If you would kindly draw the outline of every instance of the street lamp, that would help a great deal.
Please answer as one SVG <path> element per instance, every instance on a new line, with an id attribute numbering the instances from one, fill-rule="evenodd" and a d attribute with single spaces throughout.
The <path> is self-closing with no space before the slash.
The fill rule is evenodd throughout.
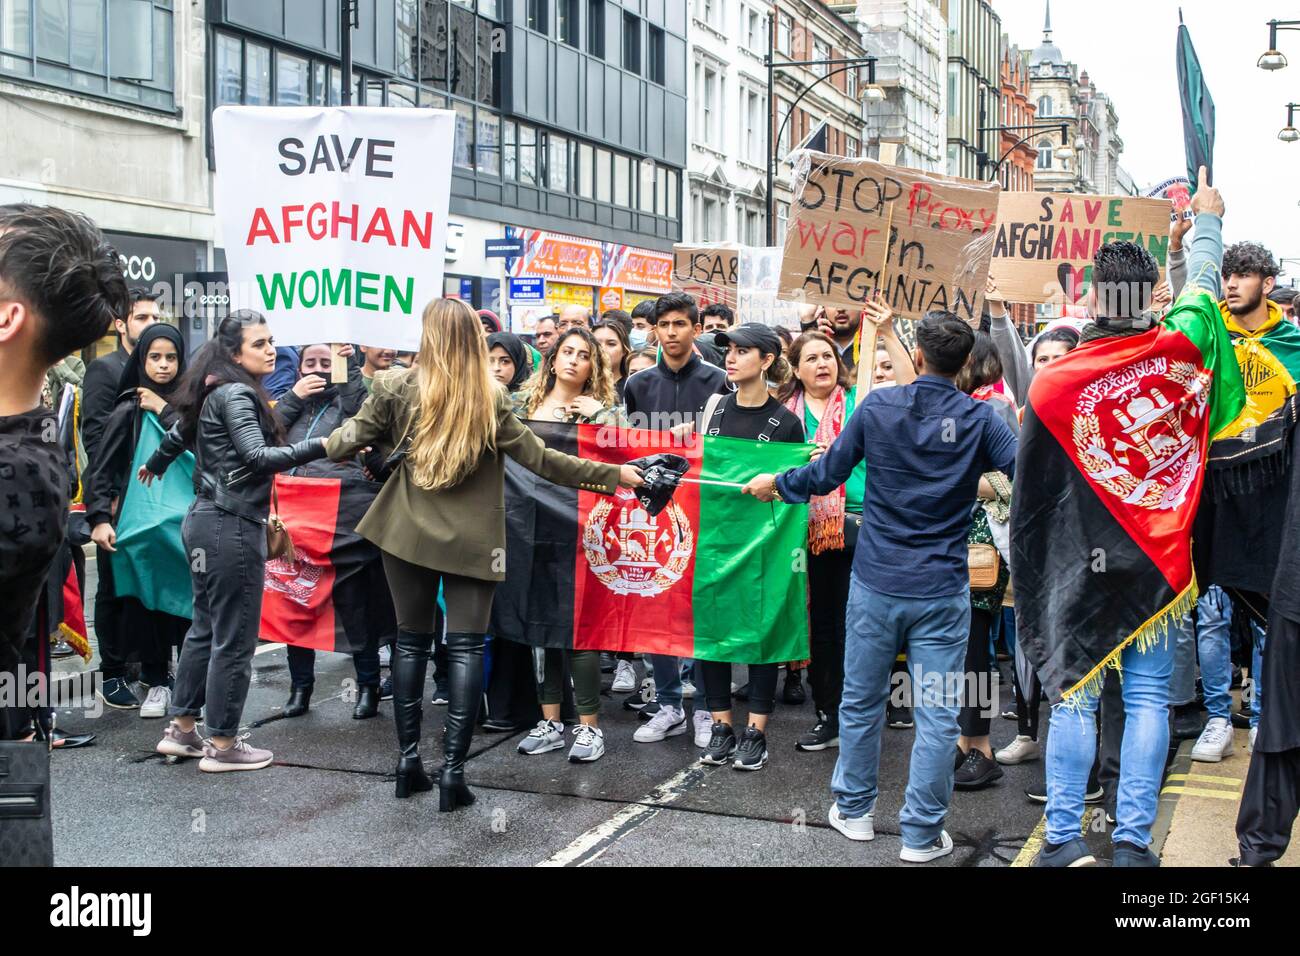
<path id="1" fill-rule="evenodd" d="M 764 59 L 767 72 L 767 133 L 765 214 L 766 222 L 766 245 L 775 245 L 774 196 L 774 168 L 777 160 L 774 154 L 775 144 L 779 142 L 797 106 L 813 89 L 837 75 L 865 65 L 868 70 L 867 85 L 860 94 L 864 101 L 879 102 L 885 99 L 885 91 L 876 84 L 876 56 L 778 62 L 774 61 L 775 46 L 775 16 L 769 18 L 769 49 Z M 797 67 L 816 67 L 833 67 L 804 89 L 791 104 L 785 119 L 773 137 L 774 115 L 774 80 L 776 71 Z"/>
<path id="2" fill-rule="evenodd" d="M 1059 130 L 1061 139 L 1061 146 L 1056 149 L 1057 156 L 1067 160 L 1073 157 L 1075 152 L 1069 142 L 1068 124 L 1072 119 L 1066 121 L 1038 122 L 1027 125 L 982 127 L 978 128 L 981 144 L 979 155 L 981 170 L 980 175 L 983 180 L 987 172 L 989 181 L 995 181 L 1000 167 L 1014 151 L 1034 137 L 1035 133 L 1040 131 Z M 988 167 L 988 155 L 982 147 L 985 132 L 1017 132 L 1029 130 L 1027 135 L 1019 140 L 1003 153 L 990 170 Z"/>
<path id="3" fill-rule="evenodd" d="M 1279 30 L 1300 30 L 1300 20 L 1281 20 L 1273 19 L 1268 21 L 1269 31 L 1269 49 L 1257 59 L 1257 67 L 1267 71 L 1275 71 L 1285 68 L 1288 64 L 1287 58 L 1277 49 L 1277 34 Z"/>
<path id="4" fill-rule="evenodd" d="M 1294 142 L 1300 139 L 1300 131 L 1294 126 L 1294 113 L 1297 108 L 1300 108 L 1300 104 L 1290 103 L 1287 106 L 1287 124 L 1281 130 L 1278 135 L 1278 139 L 1284 142 Z"/>

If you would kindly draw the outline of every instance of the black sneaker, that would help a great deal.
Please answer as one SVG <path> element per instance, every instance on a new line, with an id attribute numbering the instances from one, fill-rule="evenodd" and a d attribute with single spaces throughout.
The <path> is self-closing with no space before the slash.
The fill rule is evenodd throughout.
<path id="1" fill-rule="evenodd" d="M 783 700 L 785 704 L 797 706 L 803 704 L 806 700 L 806 692 L 803 684 L 801 671 L 787 671 L 783 689 Z"/>
<path id="2" fill-rule="evenodd" d="M 753 771 L 761 770 L 765 765 L 768 759 L 768 754 L 765 733 L 750 725 L 745 731 L 736 750 L 735 758 L 732 764 L 733 768 L 738 770 Z"/>
<path id="3" fill-rule="evenodd" d="M 736 700 L 743 702 L 747 702 L 749 699 L 749 685 L 747 683 L 735 689 L 732 693 L 732 697 Z"/>
<path id="4" fill-rule="evenodd" d="M 956 772 L 954 779 L 954 789 L 967 791 L 983 789 L 1003 777 L 1003 771 L 996 762 L 983 754 L 979 749 L 972 747 Z"/>
<path id="5" fill-rule="evenodd" d="M 98 691 L 98 695 L 107 706 L 116 709 L 139 709 L 140 701 L 131 690 L 128 681 L 124 678 L 110 678 L 103 681 L 102 685 Z"/>
<path id="6" fill-rule="evenodd" d="M 1230 716 L 1232 727 L 1240 729 L 1250 729 L 1251 712 L 1248 704 L 1243 709 L 1232 711 Z"/>
<path id="7" fill-rule="evenodd" d="M 904 706 L 895 706 L 891 704 L 887 704 L 887 726 L 892 729 L 909 729 L 915 726 L 911 708 Z"/>
<path id="8" fill-rule="evenodd" d="M 649 702 L 637 709 L 638 719 L 644 721 L 648 721 L 660 712 L 661 706 L 657 699 Z"/>
<path id="9" fill-rule="evenodd" d="M 633 712 L 639 712 L 654 700 L 654 682 L 652 677 L 647 677 L 642 679 L 639 689 L 624 699 L 623 708 Z"/>
<path id="10" fill-rule="evenodd" d="M 450 694 L 447 680 L 440 675 L 435 675 L 435 689 L 431 699 L 433 705 L 445 706 L 449 704 L 450 698 Z"/>
<path id="11" fill-rule="evenodd" d="M 391 676 L 383 678 L 380 684 L 379 699 L 382 701 L 391 701 L 393 698 L 393 684 Z"/>
<path id="12" fill-rule="evenodd" d="M 1174 706 L 1171 734 L 1172 739 L 1179 740 L 1197 739 L 1203 730 L 1206 722 L 1206 718 L 1200 708 L 1194 704 Z"/>
<path id="13" fill-rule="evenodd" d="M 701 754 L 699 759 L 701 763 L 712 765 L 724 765 L 730 761 L 737 749 L 737 741 L 731 726 L 724 722 L 714 722 L 711 727 L 711 736 L 708 746 Z"/>
<path id="14" fill-rule="evenodd" d="M 815 752 L 839 746 L 838 725 L 837 717 L 819 712 L 817 722 L 811 730 L 800 737 L 796 743 L 796 750 L 808 752 Z"/>
<path id="15" fill-rule="evenodd" d="M 613 673 L 616 666 L 616 660 L 612 652 L 600 652 L 600 669 L 601 673 Z"/>
<path id="16" fill-rule="evenodd" d="M 1105 793 L 1100 784 L 1090 777 L 1085 791 L 1084 802 L 1091 805 L 1101 804 L 1104 800 Z M 1047 790 L 1046 783 L 1044 782 L 1030 787 L 1025 790 L 1026 797 L 1032 802 L 1046 804 L 1047 800 Z"/>

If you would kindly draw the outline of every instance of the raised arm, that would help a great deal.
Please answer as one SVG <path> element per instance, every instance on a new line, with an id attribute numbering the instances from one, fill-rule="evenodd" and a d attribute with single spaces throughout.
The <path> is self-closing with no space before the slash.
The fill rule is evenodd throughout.
<path id="1" fill-rule="evenodd" d="M 498 414 L 497 448 L 530 471 L 556 484 L 612 495 L 620 483 L 620 466 L 585 460 L 548 448 L 532 430 L 511 412 L 503 394 L 500 399 Z"/>
<path id="2" fill-rule="evenodd" d="M 377 445 L 391 446 L 401 436 L 390 436 L 392 425 L 392 397 L 383 388 L 377 388 L 363 403 L 354 416 L 345 421 L 331 433 L 326 443 L 327 456 L 335 462 L 351 458 L 363 449 Z"/>
<path id="3" fill-rule="evenodd" d="M 1208 184 L 1205 168 L 1201 166 L 1197 193 L 1192 199 L 1192 208 L 1195 213 L 1195 234 L 1188 253 L 1187 280 L 1182 292 L 1206 292 L 1216 299 L 1221 295 L 1221 268 L 1224 249 L 1222 235 L 1222 220 L 1225 210 L 1224 202 L 1218 190 Z"/>
<path id="4" fill-rule="evenodd" d="M 1033 372 L 1030 354 L 1012 323 L 1004 302 L 991 276 L 988 281 L 985 298 L 990 311 L 990 335 L 1003 368 L 1003 373 L 1017 405 L 1021 406 L 1025 404 Z"/>
<path id="5" fill-rule="evenodd" d="M 154 476 L 162 476 L 175 459 L 185 450 L 185 443 L 180 430 L 180 423 L 178 419 L 166 433 L 155 451 L 150 457 L 143 469 Z"/>
<path id="6" fill-rule="evenodd" d="M 236 452 L 242 461 L 256 473 L 265 474 L 277 473 L 325 456 L 325 448 L 321 439 L 309 439 L 289 445 L 280 446 L 268 444 L 263 433 L 257 407 L 257 398 L 250 389 L 236 387 L 231 389 L 222 408 L 223 422 Z"/>
<path id="7" fill-rule="evenodd" d="M 777 492 L 786 503 L 805 503 L 814 495 L 826 495 L 847 481 L 855 467 L 863 460 L 865 452 L 865 416 L 862 411 L 873 396 L 868 396 L 846 423 L 839 436 L 821 457 L 807 465 L 787 471 L 779 475 L 759 475 L 747 483 L 743 491 L 765 500 L 771 500 Z"/>

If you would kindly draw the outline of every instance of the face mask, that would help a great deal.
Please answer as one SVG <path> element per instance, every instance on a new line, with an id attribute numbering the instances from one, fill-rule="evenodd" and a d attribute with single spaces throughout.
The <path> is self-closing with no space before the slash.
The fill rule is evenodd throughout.
<path id="1" fill-rule="evenodd" d="M 643 348 L 648 343 L 648 331 L 643 329 L 633 328 L 630 333 L 629 339 L 631 346 L 635 349 Z"/>

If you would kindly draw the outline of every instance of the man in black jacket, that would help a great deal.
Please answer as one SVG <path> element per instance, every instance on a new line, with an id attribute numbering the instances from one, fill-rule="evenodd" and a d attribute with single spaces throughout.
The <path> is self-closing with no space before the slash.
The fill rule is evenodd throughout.
<path id="1" fill-rule="evenodd" d="M 0 504 L 0 673 L 14 670 L 33 626 L 36 605 L 52 563 L 64 543 L 70 480 L 65 452 L 58 443 L 54 414 L 39 403 L 47 369 L 105 334 L 114 316 L 124 314 L 129 304 L 118 256 L 86 217 L 53 207 L 14 204 L 0 206 Z M 27 719 L 27 709 L 0 708 L 0 740 L 16 736 Z"/>
<path id="2" fill-rule="evenodd" d="M 129 289 L 130 307 L 113 320 L 118 337 L 118 346 L 114 351 L 91 362 L 84 377 L 81 419 L 83 444 L 88 456 L 90 469 L 95 466 L 101 438 L 118 398 L 119 382 L 128 359 L 145 329 L 159 320 L 160 311 L 156 295 L 140 286 Z M 94 610 L 96 631 L 103 681 L 99 694 L 108 706 L 119 709 L 134 709 L 141 706 L 126 677 L 126 652 L 123 646 L 121 603 L 116 596 L 110 553 L 98 547 L 96 551 L 97 581 Z"/>

